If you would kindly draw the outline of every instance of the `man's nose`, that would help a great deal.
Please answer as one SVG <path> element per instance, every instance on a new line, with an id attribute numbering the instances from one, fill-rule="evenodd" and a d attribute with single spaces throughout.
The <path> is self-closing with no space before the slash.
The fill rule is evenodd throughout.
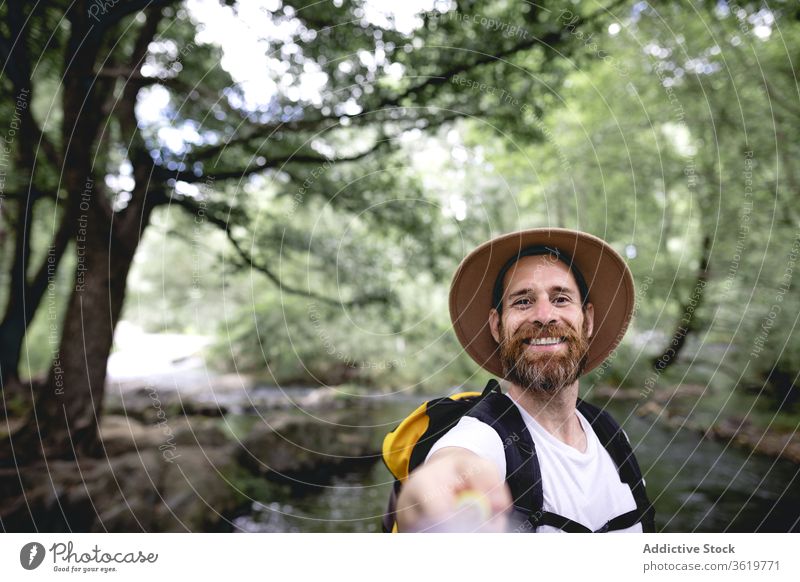
<path id="1" fill-rule="evenodd" d="M 534 303 L 533 307 L 530 313 L 534 321 L 544 325 L 555 323 L 554 308 L 550 301 L 545 298 L 538 298 Z"/>

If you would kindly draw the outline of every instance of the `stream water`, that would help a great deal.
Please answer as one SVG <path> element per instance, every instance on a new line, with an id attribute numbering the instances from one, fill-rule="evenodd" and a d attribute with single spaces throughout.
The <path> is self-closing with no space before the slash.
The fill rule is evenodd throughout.
<path id="1" fill-rule="evenodd" d="M 665 532 L 777 532 L 800 531 L 800 466 L 786 461 L 776 460 L 725 444 L 709 441 L 690 431 L 669 429 L 632 414 L 632 403 L 612 402 L 607 408 L 622 425 L 634 446 L 646 480 L 648 492 L 657 510 L 657 530 Z M 393 480 L 381 461 L 373 464 L 336 477 L 324 486 L 308 488 L 300 492 L 278 487 L 267 498 L 253 501 L 249 512 L 233 521 L 235 528 L 244 531 L 269 532 L 381 532 L 381 519 Z M 415 398 L 382 399 L 379 406 L 372 405 L 361 417 L 364 423 L 386 427 L 376 431 L 376 450 L 380 449 L 380 435 L 394 428 L 423 399 Z"/>

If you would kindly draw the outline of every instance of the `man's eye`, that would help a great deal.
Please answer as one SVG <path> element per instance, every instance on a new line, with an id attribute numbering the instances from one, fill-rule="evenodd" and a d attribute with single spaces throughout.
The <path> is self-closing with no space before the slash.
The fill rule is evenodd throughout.
<path id="1" fill-rule="evenodd" d="M 558 303 L 562 304 L 570 302 L 570 298 L 566 296 L 558 296 L 554 299 L 554 303 Z"/>
<path id="2" fill-rule="evenodd" d="M 514 301 L 513 304 L 514 306 L 521 305 L 526 305 L 530 304 L 530 300 L 526 298 L 522 298 Z"/>

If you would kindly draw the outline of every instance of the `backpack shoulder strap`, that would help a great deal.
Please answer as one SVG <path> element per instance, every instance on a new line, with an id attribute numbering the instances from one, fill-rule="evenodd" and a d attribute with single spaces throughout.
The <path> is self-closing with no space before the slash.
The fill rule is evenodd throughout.
<path id="1" fill-rule="evenodd" d="M 535 531 L 535 526 L 529 525 L 539 520 L 543 503 L 542 480 L 534 443 L 519 410 L 512 400 L 501 392 L 496 381 L 492 380 L 486 390 L 494 382 L 491 393 L 486 395 L 467 415 L 478 419 L 492 427 L 498 433 L 503 445 L 506 462 L 506 481 L 510 489 L 514 503 L 514 518 L 521 523 L 516 530 Z"/>
<path id="2" fill-rule="evenodd" d="M 578 398 L 577 408 L 591 425 L 601 443 L 608 452 L 618 469 L 621 480 L 629 486 L 637 506 L 634 523 L 640 521 L 644 532 L 655 532 L 655 512 L 646 492 L 643 476 L 628 439 L 624 431 L 608 412 L 586 402 Z"/>

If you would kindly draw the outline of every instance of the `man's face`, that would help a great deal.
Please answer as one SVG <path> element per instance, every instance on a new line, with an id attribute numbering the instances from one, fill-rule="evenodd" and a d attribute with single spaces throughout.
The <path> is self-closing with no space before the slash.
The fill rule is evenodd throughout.
<path id="1" fill-rule="evenodd" d="M 551 255 L 525 256 L 514 264 L 505 277 L 502 316 L 493 308 L 490 313 L 491 331 L 500 348 L 500 354 L 506 379 L 523 388 L 552 395 L 576 381 L 584 369 L 589 338 L 593 330 L 593 306 L 589 303 L 583 311 L 577 284 L 568 266 Z"/>

